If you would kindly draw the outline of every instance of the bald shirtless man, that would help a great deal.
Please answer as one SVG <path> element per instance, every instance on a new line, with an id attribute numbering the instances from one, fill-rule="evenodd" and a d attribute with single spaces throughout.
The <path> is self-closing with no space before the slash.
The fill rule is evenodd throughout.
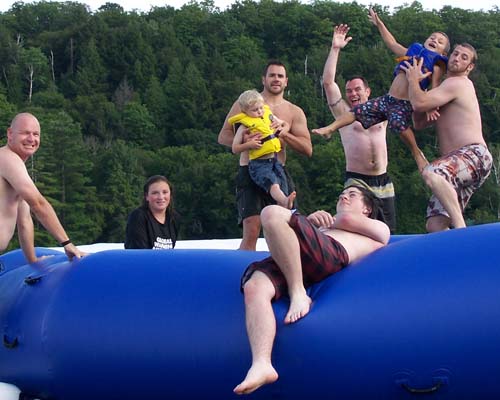
<path id="1" fill-rule="evenodd" d="M 420 89 L 419 81 L 430 74 L 420 72 L 421 62 L 406 63 L 405 71 L 409 82 L 409 97 L 415 111 L 414 116 L 415 126 L 419 129 L 431 123 L 426 120 L 425 112 L 438 107 L 441 116 L 435 121 L 441 157 L 429 164 L 422 172 L 422 177 L 433 193 L 428 205 L 426 227 L 428 232 L 442 231 L 451 227 L 461 228 L 466 226 L 463 214 L 464 209 L 472 196 L 486 180 L 492 168 L 492 157 L 483 138 L 480 110 L 474 86 L 469 76 L 477 61 L 477 52 L 469 43 L 456 45 L 449 58 L 446 79 L 437 87 L 425 92 Z"/>
<path id="2" fill-rule="evenodd" d="M 379 123 L 365 130 L 359 121 L 357 121 L 339 130 L 346 160 L 345 187 L 355 183 L 369 187 L 382 202 L 383 214 L 379 216 L 390 228 L 393 233 L 396 228 L 395 193 L 393 184 L 387 173 L 388 160 L 386 138 L 387 121 Z M 364 103 L 368 100 L 371 93 L 368 83 L 363 77 L 353 77 L 346 82 L 346 102 L 342 97 L 341 91 L 335 80 L 336 71 L 340 50 L 347 45 L 351 38 L 346 36 L 349 30 L 347 25 L 343 24 L 335 27 L 332 39 L 332 46 L 325 64 L 323 74 L 323 83 L 329 107 L 335 118 L 349 111 L 353 106 Z"/>
<path id="3" fill-rule="evenodd" d="M 71 259 L 75 257 L 79 258 L 85 255 L 72 244 L 57 217 L 53 208 L 38 190 L 28 173 L 25 163 L 38 149 L 40 144 L 40 125 L 38 121 L 32 114 L 26 113 L 16 115 L 7 131 L 7 144 L 0 148 L 0 251 L 5 250 L 14 234 L 15 229 L 17 224 L 19 242 L 27 262 L 32 263 L 37 261 L 34 245 L 34 226 L 30 210 L 65 250 L 65 254 Z"/>
<path id="4" fill-rule="evenodd" d="M 288 79 L 285 66 L 280 61 L 272 60 L 266 66 L 262 78 L 263 89 L 261 94 L 274 115 L 286 122 L 285 127 L 279 131 L 279 137 L 283 148 L 278 155 L 278 159 L 284 167 L 286 160 L 286 150 L 287 144 L 294 150 L 309 157 L 312 156 L 312 145 L 305 115 L 301 108 L 284 99 L 284 92 L 288 84 Z M 255 250 L 261 227 L 260 218 L 260 212 L 267 205 L 275 203 L 271 197 L 257 186 L 250 177 L 248 170 L 248 152 L 243 152 L 240 156 L 236 192 L 239 221 L 243 226 L 243 237 L 239 248 L 245 250 Z M 232 125 L 228 123 L 228 119 L 241 111 L 237 100 L 227 115 L 223 126 L 218 137 L 218 142 L 231 148 L 235 133 Z M 294 190 L 290 181 L 290 177 L 288 176 L 290 192 Z M 238 129 L 247 129 L 241 125 Z"/>
<path id="5" fill-rule="evenodd" d="M 233 389 L 236 394 L 249 394 L 263 385 L 272 383 L 278 379 L 278 374 L 271 362 L 273 344 L 276 333 L 276 322 L 271 302 L 285 295 L 290 296 L 290 305 L 284 323 L 295 323 L 309 313 L 312 301 L 305 288 L 324 279 L 355 261 L 386 245 L 390 236 L 389 227 L 384 223 L 372 218 L 376 198 L 370 190 L 360 186 L 349 186 L 343 190 L 338 199 L 336 216 L 321 210 L 306 217 L 274 204 L 265 208 L 261 216 L 264 234 L 272 257 L 251 264 L 244 273 L 241 284 L 245 299 L 246 325 L 252 356 L 252 364 L 244 380 Z"/>

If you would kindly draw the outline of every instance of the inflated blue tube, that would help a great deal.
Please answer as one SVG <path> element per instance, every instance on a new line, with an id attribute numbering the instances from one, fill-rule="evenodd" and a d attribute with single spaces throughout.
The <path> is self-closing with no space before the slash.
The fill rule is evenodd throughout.
<path id="1" fill-rule="evenodd" d="M 250 262 L 263 258 L 268 253 L 224 250 L 113 250 L 96 253 L 70 263 L 62 253 L 39 248 L 37 252 L 57 254 L 35 265 L 25 265 L 20 250 L 0 256 L 0 324 L 3 343 L 0 349 L 0 381 L 17 385 L 24 392 L 43 399 L 63 400 L 158 399 L 237 398 L 231 389 L 244 378 L 251 361 L 245 327 L 243 297 L 239 290 L 240 275 Z M 281 377 L 276 383 L 263 387 L 248 397 L 255 399 L 409 399 L 426 393 L 440 399 L 499 399 L 500 389 L 497 379 L 500 373 L 500 256 L 496 244 L 500 231 L 500 224 L 489 224 L 464 229 L 397 240 L 312 288 L 313 307 L 307 317 L 290 326 L 282 324 L 288 305 L 285 299 L 274 304 L 279 326 L 272 360 Z"/>

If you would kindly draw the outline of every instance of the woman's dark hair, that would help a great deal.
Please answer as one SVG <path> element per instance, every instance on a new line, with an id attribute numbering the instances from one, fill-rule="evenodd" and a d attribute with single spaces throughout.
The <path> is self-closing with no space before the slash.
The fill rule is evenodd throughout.
<path id="1" fill-rule="evenodd" d="M 143 190 L 143 200 L 142 207 L 149 208 L 148 202 L 146 201 L 146 197 L 149 191 L 150 186 L 155 183 L 160 182 L 165 182 L 169 186 L 170 190 L 170 201 L 165 213 L 170 214 L 174 211 L 174 199 L 173 192 L 174 190 L 172 185 L 166 177 L 162 175 L 153 175 L 147 179 L 144 185 Z"/>
<path id="2" fill-rule="evenodd" d="M 381 209 L 381 205 L 380 201 L 373 192 L 373 191 L 363 186 L 359 185 L 349 185 L 343 189 L 343 191 L 347 189 L 352 187 L 358 189 L 362 193 L 363 197 L 363 201 L 365 205 L 371 209 L 370 215 L 367 216 L 372 219 L 380 219 L 379 216 L 382 211 Z"/>

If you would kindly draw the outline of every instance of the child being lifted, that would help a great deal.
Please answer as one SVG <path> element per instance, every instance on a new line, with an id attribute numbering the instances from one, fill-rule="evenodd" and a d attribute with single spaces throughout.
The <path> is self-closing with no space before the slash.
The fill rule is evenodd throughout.
<path id="1" fill-rule="evenodd" d="M 389 49 L 398 56 L 398 63 L 394 71 L 394 77 L 388 94 L 368 101 L 353 107 L 351 111 L 343 114 L 333 123 L 325 127 L 312 130 L 312 132 L 328 137 L 335 131 L 358 120 L 366 129 L 387 119 L 390 130 L 401 134 L 401 138 L 410 149 L 420 171 L 429 163 L 418 147 L 411 126 L 413 109 L 409 100 L 408 89 L 408 83 L 405 73 L 400 67 L 405 61 L 409 61 L 413 58 L 423 58 L 423 72 L 430 74 L 420 84 L 423 90 L 427 89 L 432 82 L 432 87 L 437 87 L 446 71 L 447 59 L 446 55 L 450 48 L 449 37 L 444 32 L 434 32 L 425 40 L 424 44 L 414 43 L 408 48 L 398 43 L 374 10 L 370 9 L 369 20 L 378 28 L 383 40 Z M 436 120 L 439 116 L 438 109 L 428 113 L 428 120 Z"/>
<path id="2" fill-rule="evenodd" d="M 251 135 L 248 140 L 244 140 L 244 130 L 238 129 L 235 134 L 232 146 L 233 153 L 240 153 L 248 150 L 249 158 L 249 174 L 254 183 L 266 192 L 270 194 L 277 204 L 289 209 L 293 208 L 296 192 L 288 193 L 288 185 L 283 166 L 278 160 L 277 154 L 281 149 L 281 143 L 274 128 L 283 127 L 285 122 L 272 115 L 269 106 L 265 104 L 264 99 L 260 93 L 255 90 L 247 90 L 241 94 L 238 100 L 242 112 L 231 117 L 228 121 L 231 125 L 242 124 L 250 130 Z"/>

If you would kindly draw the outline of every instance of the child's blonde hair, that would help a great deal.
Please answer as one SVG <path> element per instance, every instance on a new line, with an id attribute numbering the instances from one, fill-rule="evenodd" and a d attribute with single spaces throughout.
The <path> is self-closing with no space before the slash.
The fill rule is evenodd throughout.
<path id="1" fill-rule="evenodd" d="M 248 90 L 243 92 L 239 97 L 238 99 L 238 103 L 242 111 L 246 111 L 248 110 L 255 105 L 259 103 L 264 103 L 264 98 L 257 90 L 253 89 L 252 90 Z"/>

